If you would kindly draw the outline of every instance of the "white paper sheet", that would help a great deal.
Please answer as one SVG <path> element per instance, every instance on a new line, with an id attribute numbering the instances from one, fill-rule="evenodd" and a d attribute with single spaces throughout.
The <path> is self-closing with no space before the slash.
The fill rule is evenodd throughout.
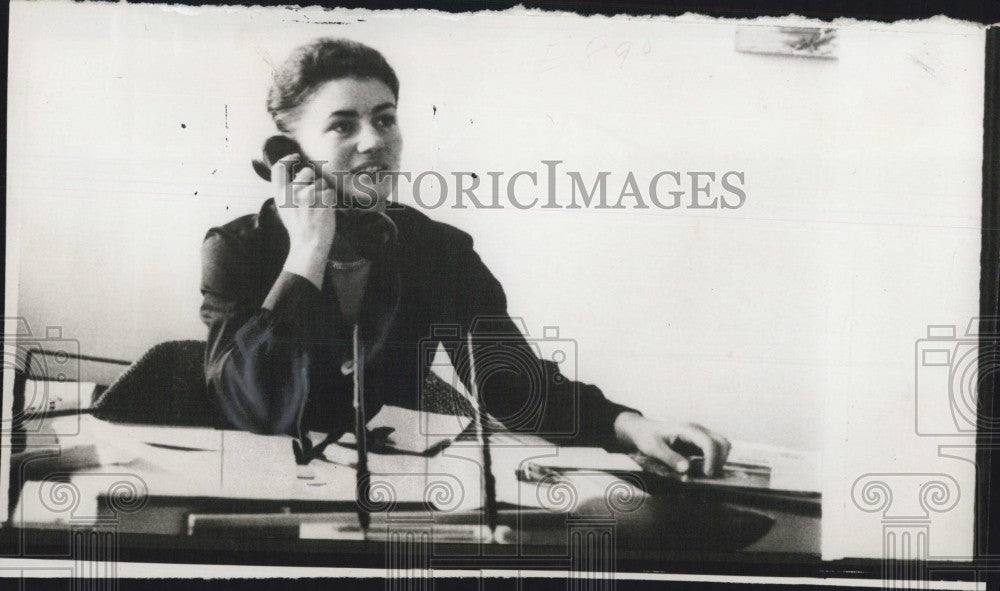
<path id="1" fill-rule="evenodd" d="M 368 429 L 372 430 L 384 428 L 391 429 L 388 436 L 387 444 L 392 448 L 409 452 L 420 453 L 448 441 L 452 441 L 466 429 L 472 420 L 467 417 L 412 410 L 386 404 L 368 423 Z"/>

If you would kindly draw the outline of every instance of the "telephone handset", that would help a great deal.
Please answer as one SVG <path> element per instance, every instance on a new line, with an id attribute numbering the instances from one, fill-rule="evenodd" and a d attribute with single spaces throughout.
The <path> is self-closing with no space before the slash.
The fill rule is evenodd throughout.
<path id="1" fill-rule="evenodd" d="M 385 213 L 347 205 L 337 207 L 337 233 L 343 235 L 362 257 L 371 260 L 377 260 L 395 242 L 398 232 L 396 225 Z M 275 135 L 266 140 L 263 149 L 263 160 L 253 160 L 253 168 L 262 179 L 271 181 L 271 169 L 274 163 L 291 154 L 298 153 L 304 160 L 308 160 L 295 140 L 285 135 Z"/>

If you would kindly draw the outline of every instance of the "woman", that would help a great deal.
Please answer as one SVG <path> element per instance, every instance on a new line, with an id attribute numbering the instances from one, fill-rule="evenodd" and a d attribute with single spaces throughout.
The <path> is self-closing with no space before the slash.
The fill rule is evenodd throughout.
<path id="1" fill-rule="evenodd" d="M 455 228 L 432 220 L 416 209 L 388 203 L 394 177 L 376 173 L 399 170 L 402 139 L 395 115 L 399 86 L 396 75 L 380 53 L 364 45 L 340 39 L 320 39 L 296 50 L 275 74 L 267 105 L 278 129 L 297 143 L 300 152 L 273 164 L 274 196 L 257 213 L 209 230 L 203 246 L 202 318 L 208 327 L 207 385 L 227 418 L 238 428 L 256 432 L 300 434 L 306 430 L 320 430 L 335 438 L 353 426 L 354 337 L 362 346 L 364 404 L 371 417 L 383 403 L 420 409 L 420 392 L 429 364 L 427 344 L 439 339 L 461 378 L 471 391 L 468 343 L 475 343 L 476 385 L 485 410 L 511 430 L 535 433 L 561 444 L 601 446 L 613 450 L 640 450 L 684 473 L 690 465 L 682 450 L 702 454 L 705 475 L 717 475 L 730 449 L 728 440 L 698 425 L 656 421 L 606 399 L 597 387 L 563 378 L 555 362 L 539 359 L 508 315 L 504 290 L 474 250 L 471 236 Z M 364 203 L 367 215 L 388 217 L 394 238 L 383 250 L 362 249 L 350 233 L 357 228 L 329 204 Z M 288 186 L 284 170 L 304 155 L 323 164 L 318 175 L 310 166 L 302 167 Z"/>

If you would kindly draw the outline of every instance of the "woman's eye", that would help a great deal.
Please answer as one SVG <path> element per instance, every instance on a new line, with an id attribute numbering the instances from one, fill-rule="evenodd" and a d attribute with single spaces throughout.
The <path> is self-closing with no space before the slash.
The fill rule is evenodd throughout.
<path id="1" fill-rule="evenodd" d="M 382 115 L 376 120 L 377 126 L 385 128 L 392 127 L 396 122 L 396 115 Z"/>
<path id="2" fill-rule="evenodd" d="M 338 121 L 331 124 L 328 131 L 332 131 L 342 135 L 349 135 L 355 131 L 356 127 L 356 123 L 349 121 Z"/>

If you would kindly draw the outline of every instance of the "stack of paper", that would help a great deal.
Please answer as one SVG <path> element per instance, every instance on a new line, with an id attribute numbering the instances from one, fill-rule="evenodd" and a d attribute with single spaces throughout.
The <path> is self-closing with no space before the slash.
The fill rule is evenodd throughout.
<path id="1" fill-rule="evenodd" d="M 90 408 L 97 385 L 95 383 L 51 380 L 29 380 L 25 381 L 25 403 L 24 410 L 25 414 L 32 415 L 38 413 L 54 413 L 72 411 Z"/>
<path id="2" fill-rule="evenodd" d="M 39 524 L 96 519 L 97 498 L 112 494 L 116 481 L 132 483 L 118 490 L 148 496 L 251 499 L 263 500 L 354 501 L 357 451 L 349 435 L 339 444 L 328 445 L 323 456 L 302 467 L 296 464 L 290 436 L 263 436 L 241 431 L 110 423 L 85 414 L 46 418 L 29 438 L 33 480 L 24 485 L 16 514 L 27 523 Z M 467 427 L 470 419 L 385 407 L 369 424 L 369 429 L 378 428 L 389 435 L 379 452 L 368 453 L 374 500 L 393 500 L 398 503 L 425 501 L 455 509 L 482 505 L 476 479 L 466 481 L 469 475 L 451 464 L 436 470 L 421 453 L 447 443 Z M 79 502 L 70 514 L 51 502 L 52 495 L 60 493 L 60 486 L 70 488 Z M 69 482 L 53 482 L 51 476 L 58 475 Z M 313 441 L 320 441 L 324 434 L 312 434 Z"/>

